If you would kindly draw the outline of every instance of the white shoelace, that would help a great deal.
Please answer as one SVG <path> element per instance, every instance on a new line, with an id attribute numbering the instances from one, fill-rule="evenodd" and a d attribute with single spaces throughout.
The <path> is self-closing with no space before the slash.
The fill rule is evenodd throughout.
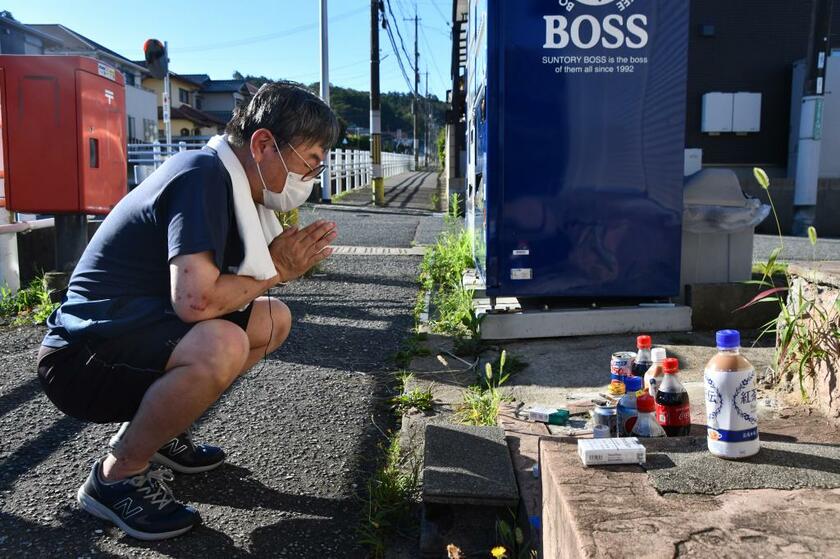
<path id="1" fill-rule="evenodd" d="M 174 481 L 174 475 L 172 471 L 166 468 L 154 468 L 141 475 L 130 478 L 129 482 L 137 488 L 139 492 L 145 493 L 144 498 L 150 501 L 153 505 L 157 505 L 160 511 L 174 499 L 172 491 L 166 483 Z"/>

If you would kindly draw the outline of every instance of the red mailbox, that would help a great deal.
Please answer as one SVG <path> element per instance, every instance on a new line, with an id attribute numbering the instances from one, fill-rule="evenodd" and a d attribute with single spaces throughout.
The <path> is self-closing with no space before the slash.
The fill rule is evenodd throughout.
<path id="1" fill-rule="evenodd" d="M 74 213 L 107 214 L 127 191 L 126 118 L 124 78 L 119 71 L 95 59 L 76 56 L 0 55 L 0 104 L 2 108 L 2 133 L 6 202 L 9 210 L 30 213 Z"/>

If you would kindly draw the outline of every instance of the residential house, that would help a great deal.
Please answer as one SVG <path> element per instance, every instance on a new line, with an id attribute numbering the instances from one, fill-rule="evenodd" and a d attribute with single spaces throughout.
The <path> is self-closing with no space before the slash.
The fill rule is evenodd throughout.
<path id="1" fill-rule="evenodd" d="M 226 122 L 230 120 L 236 107 L 248 102 L 258 89 L 255 85 L 249 83 L 243 79 L 214 80 L 205 74 L 189 74 L 183 76 L 201 85 L 199 103 L 194 107 L 221 118 Z"/>
<path id="2" fill-rule="evenodd" d="M 170 71 L 170 83 L 171 109 L 170 116 L 173 141 L 197 137 L 204 138 L 215 135 L 223 130 L 228 120 L 203 110 L 202 105 L 201 83 L 188 76 L 177 74 Z M 158 102 L 158 129 L 161 140 L 165 135 L 164 124 L 162 118 L 162 96 L 164 85 L 164 80 L 148 76 L 143 79 L 144 86 L 156 91 Z"/>
<path id="3" fill-rule="evenodd" d="M 59 24 L 27 24 L 26 27 L 36 32 L 55 38 L 57 42 L 44 45 L 43 54 L 79 55 L 95 58 L 117 69 L 124 75 L 125 83 L 128 143 L 142 143 L 154 141 L 157 122 L 155 93 L 141 86 L 142 77 L 147 71 L 144 67 L 83 35 Z"/>
<path id="4" fill-rule="evenodd" d="M 0 11 L 0 54 L 14 54 L 33 55 L 44 54 L 45 48 L 60 46 L 60 41 L 48 34 L 34 29 L 17 21 L 9 11 Z"/>

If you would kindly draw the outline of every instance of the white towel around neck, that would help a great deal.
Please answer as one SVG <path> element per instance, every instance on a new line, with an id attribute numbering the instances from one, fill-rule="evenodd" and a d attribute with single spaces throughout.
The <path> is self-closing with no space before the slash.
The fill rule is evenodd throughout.
<path id="1" fill-rule="evenodd" d="M 259 280 L 269 279 L 276 275 L 276 270 L 267 246 L 283 229 L 275 213 L 261 204 L 255 203 L 252 197 L 249 181 L 242 165 L 227 141 L 227 135 L 216 135 L 208 141 L 207 146 L 216 151 L 231 177 L 234 211 L 238 231 L 244 245 L 244 258 L 239 266 L 230 270 L 238 275 L 249 276 Z"/>

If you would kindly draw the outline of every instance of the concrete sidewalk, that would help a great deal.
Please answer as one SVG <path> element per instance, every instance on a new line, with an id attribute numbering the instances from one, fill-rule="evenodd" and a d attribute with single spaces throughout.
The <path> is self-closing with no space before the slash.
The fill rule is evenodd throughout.
<path id="1" fill-rule="evenodd" d="M 363 491 L 381 453 L 377 446 L 391 417 L 387 401 L 394 367 L 390 358 L 410 331 L 420 255 L 396 256 L 385 252 L 379 255 L 339 254 L 327 260 L 316 275 L 273 290 L 291 309 L 295 320 L 287 343 L 237 382 L 196 425 L 195 440 L 222 445 L 230 458 L 219 470 L 194 476 L 178 475 L 173 485 L 175 496 L 199 508 L 205 524 L 180 538 L 158 543 L 143 543 L 125 536 L 114 527 L 77 509 L 74 493 L 87 476 L 92 462 L 105 454 L 107 441 L 118 426 L 85 424 L 63 415 L 44 397 L 35 374 L 35 354 L 45 330 L 41 327 L 2 327 L 0 335 L 0 557 L 255 557 L 334 558 L 367 556 L 357 544 L 357 529 L 364 512 Z M 339 222 L 340 245 L 406 248 L 421 243 L 443 217 L 424 213 L 319 206 L 302 211 L 303 221 L 324 218 Z"/>
<path id="2" fill-rule="evenodd" d="M 390 177 L 385 180 L 385 207 L 390 208 L 434 211 L 432 198 L 437 189 L 438 173 L 433 171 L 418 171 L 404 173 Z M 341 195 L 334 203 L 338 205 L 347 205 L 369 207 L 373 207 L 371 188 L 367 186 Z"/>

